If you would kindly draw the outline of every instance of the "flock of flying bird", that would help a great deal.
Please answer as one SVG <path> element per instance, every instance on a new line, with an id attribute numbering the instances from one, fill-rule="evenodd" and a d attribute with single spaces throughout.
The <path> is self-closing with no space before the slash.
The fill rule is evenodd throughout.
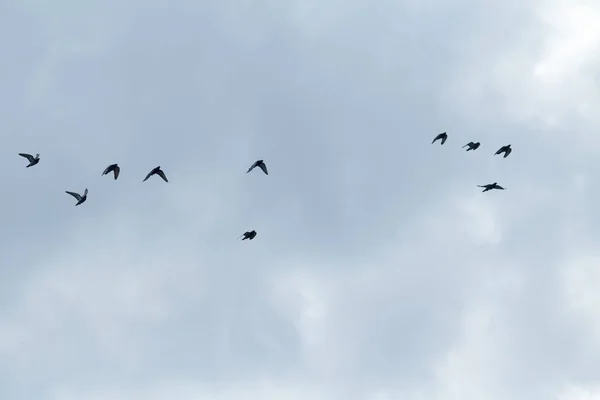
<path id="1" fill-rule="evenodd" d="M 76 193 L 77 192 L 66 191 L 66 193 L 74 197 L 77 201 L 75 207 L 83 203 L 87 200 L 88 191 L 87 187 L 82 194 Z M 142 182 L 144 182 L 154 175 L 157 175 L 168 183 L 168 180 L 164 172 L 159 165 L 148 173 Z M 40 154 L 36 154 L 35 157 L 30 154 L 24 153 L 17 153 L 21 156 L 27 159 L 29 163 L 26 167 L 28 168 L 37 165 L 40 161 Z M 101 175 L 102 176 L 109 174 L 112 172 L 115 180 L 119 177 L 120 171 L 119 165 L 115 163 L 108 166 Z M 263 160 L 258 160 L 252 164 L 248 170 L 247 173 L 251 172 L 254 168 L 259 167 L 268 176 L 268 171 L 266 165 Z M 252 240 L 258 234 L 255 230 L 244 232 L 240 238 L 243 236 L 243 240 L 247 239 Z"/>
<path id="2" fill-rule="evenodd" d="M 481 192 L 486 192 L 494 189 L 501 190 L 505 190 L 505 188 L 501 186 L 496 182 L 484 185 L 479 185 L 477 186 L 485 189 Z M 502 147 L 496 151 L 495 156 L 504 153 L 503 158 L 506 158 L 512 152 L 511 143 Z M 432 144 L 439 140 L 441 145 L 445 143 L 448 137 L 447 133 L 444 132 L 437 135 L 432 142 Z M 477 150 L 480 146 L 480 142 L 470 142 L 465 145 L 461 148 L 469 147 L 466 151 Z"/>
<path id="3" fill-rule="evenodd" d="M 65 192 L 74 197 L 77 201 L 75 207 L 87 201 L 88 191 L 87 187 L 82 194 L 70 191 Z M 165 182 L 169 182 L 164 172 L 159 165 L 148 173 L 142 182 L 144 182 L 154 175 L 160 176 Z M 115 163 L 108 166 L 101 175 L 102 176 L 112 173 L 115 180 L 119 177 L 120 171 L 119 165 Z M 19 153 L 19 155 L 27 159 L 29 163 L 26 167 L 28 168 L 38 164 L 40 161 L 40 155 L 36 153 L 35 157 L 30 154 L 24 153 Z M 261 169 L 268 176 L 268 171 L 266 165 L 263 160 L 258 160 L 249 167 L 247 174 L 257 167 Z M 495 181 L 494 183 L 483 185 L 478 185 L 478 187 L 484 188 L 483 193 L 494 189 L 501 190 L 506 190 Z M 511 144 L 507 144 L 496 151 L 495 156 L 504 153 L 504 159 L 512 152 Z M 251 240 L 255 238 L 258 233 L 254 230 L 243 233 L 240 237 L 243 241 L 247 239 Z M 432 144 L 439 140 L 442 146 L 448 138 L 447 132 L 444 132 L 437 135 L 432 142 Z M 480 142 L 470 142 L 461 148 L 469 147 L 466 151 L 477 150 L 480 146 Z"/>

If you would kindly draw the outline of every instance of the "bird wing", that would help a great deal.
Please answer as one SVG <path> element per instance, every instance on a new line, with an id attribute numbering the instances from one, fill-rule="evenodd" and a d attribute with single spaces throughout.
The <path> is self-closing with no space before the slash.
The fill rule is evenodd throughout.
<path id="1" fill-rule="evenodd" d="M 505 188 L 499 185 L 496 185 L 496 189 L 505 190 Z"/>
<path id="2" fill-rule="evenodd" d="M 114 165 L 108 165 L 110 166 L 106 167 L 102 174 L 102 176 L 108 174 L 112 169 L 113 171 Z"/>
<path id="3" fill-rule="evenodd" d="M 255 167 L 259 165 L 259 162 L 257 161 L 255 162 L 254 162 L 248 170 L 247 173 L 248 173 L 254 169 Z"/>
<path id="4" fill-rule="evenodd" d="M 154 170 L 153 170 L 149 172 L 143 181 L 144 182 L 152 176 L 155 172 Z"/>
<path id="5" fill-rule="evenodd" d="M 168 182 L 168 180 L 166 176 L 162 170 L 158 170 L 156 173 L 166 182 Z"/>
<path id="6" fill-rule="evenodd" d="M 264 162 L 260 164 L 259 165 L 259 166 L 266 175 L 268 175 L 268 171 L 265 163 Z"/>
<path id="7" fill-rule="evenodd" d="M 504 150 L 504 148 L 501 148 L 494 154 L 497 155 L 503 152 Z"/>
<path id="8" fill-rule="evenodd" d="M 439 140 L 442 136 L 444 134 L 438 134 L 434 139 L 432 142 L 432 144 L 436 142 L 435 141 Z"/>
<path id="9" fill-rule="evenodd" d="M 447 135 L 443 135 L 441 143 L 443 145 L 447 139 Z"/>
<path id="10" fill-rule="evenodd" d="M 510 154 L 512 150 L 511 148 L 507 148 L 505 151 L 505 153 L 504 158 L 505 158 Z"/>
<path id="11" fill-rule="evenodd" d="M 87 196 L 88 192 L 88 191 L 87 187 L 84 192 L 84 196 Z"/>
<path id="12" fill-rule="evenodd" d="M 24 153 L 17 153 L 21 156 L 28 159 L 31 163 L 34 159 L 34 157 L 32 155 Z"/>
<path id="13" fill-rule="evenodd" d="M 79 201 L 80 201 L 82 197 L 77 193 L 68 191 L 65 192 L 68 194 L 69 194 L 74 197 Z"/>
<path id="14" fill-rule="evenodd" d="M 120 168 L 119 166 L 115 166 L 113 170 L 114 176 L 115 181 L 118 177 L 120 172 Z"/>

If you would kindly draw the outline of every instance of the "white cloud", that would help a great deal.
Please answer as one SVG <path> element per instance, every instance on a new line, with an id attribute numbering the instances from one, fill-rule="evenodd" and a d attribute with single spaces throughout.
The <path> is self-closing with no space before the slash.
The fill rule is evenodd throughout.
<path id="1" fill-rule="evenodd" d="M 18 171 L 6 175 L 0 279 L 0 397 L 10 399 L 297 399 L 350 400 L 595 399 L 600 359 L 599 287 L 594 174 L 598 146 L 594 65 L 600 34 L 594 22 L 600 11 L 594 3 L 551 1 L 497 3 L 467 0 L 461 3 L 421 2 L 244 2 L 200 4 L 186 1 L 138 3 L 99 2 L 76 8 L 17 3 L 0 17 L 0 30 L 15 30 L 0 40 L 16 55 L 0 67 L 8 80 L 3 104 L 7 154 L 24 151 L 21 147 L 41 148 L 42 164 L 26 171 L 9 157 L 0 159 L 0 171 Z M 90 187 L 90 200 L 78 208 L 68 202 L 63 190 Z M 147 171 L 160 164 L 171 180 L 140 182 Z M 119 162 L 123 169 L 118 182 L 99 175 L 109 162 Z M 257 157 L 266 159 L 271 175 L 244 172 Z M 511 142 L 515 150 L 507 160 L 492 154 L 497 148 Z M 446 129 L 451 137 L 444 146 L 430 144 L 432 136 Z M 476 186 L 496 181 L 508 190 L 484 193 Z M 467 153 L 460 146 L 472 140 L 482 141 L 481 149 Z M 249 228 L 259 231 L 253 242 L 235 239 Z M 36 193 L 15 201 L 11 193 Z"/>

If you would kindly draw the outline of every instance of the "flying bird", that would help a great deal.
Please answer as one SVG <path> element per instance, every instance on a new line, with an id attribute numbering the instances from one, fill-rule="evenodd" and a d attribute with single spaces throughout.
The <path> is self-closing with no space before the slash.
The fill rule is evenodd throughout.
<path id="1" fill-rule="evenodd" d="M 496 155 L 500 155 L 498 154 L 504 153 L 503 159 L 504 158 L 506 158 L 512 151 L 511 145 L 509 144 L 505 146 L 503 146 L 494 154 Z"/>
<path id="2" fill-rule="evenodd" d="M 268 173 L 266 165 L 263 160 L 258 160 L 248 169 L 247 173 L 251 172 L 255 167 L 259 167 L 267 176 L 268 174 Z"/>
<path id="3" fill-rule="evenodd" d="M 256 238 L 257 233 L 255 230 L 251 230 L 253 231 L 245 232 L 241 237 L 240 235 L 240 239 L 243 235 L 243 237 L 242 241 L 247 239 L 252 240 L 255 236 Z"/>
<path id="4" fill-rule="evenodd" d="M 160 176 L 165 182 L 168 182 L 168 180 L 163 171 L 162 171 L 160 166 L 157 166 L 157 167 L 151 170 L 148 174 L 143 181 L 144 182 L 151 177 L 151 176 L 156 174 Z"/>
<path id="5" fill-rule="evenodd" d="M 105 175 L 110 174 L 108 173 L 113 172 L 114 176 L 114 178 L 116 181 L 118 177 L 120 172 L 120 166 L 119 168 L 118 164 L 111 164 L 106 168 L 102 174 L 102 176 Z"/>
<path id="6" fill-rule="evenodd" d="M 39 154 L 35 154 L 37 155 L 34 157 L 32 155 L 24 153 L 17 153 L 21 156 L 28 159 L 29 160 L 29 164 L 26 166 L 27 168 L 35 165 L 40 162 Z"/>
<path id="7" fill-rule="evenodd" d="M 478 149 L 480 145 L 480 142 L 470 142 L 461 148 L 470 147 L 465 151 L 469 151 Z"/>
<path id="8" fill-rule="evenodd" d="M 492 189 L 505 190 L 505 188 L 497 184 L 497 182 L 495 182 L 491 184 L 482 185 L 478 185 L 478 187 L 485 188 L 482 192 L 486 192 L 492 190 Z"/>
<path id="9" fill-rule="evenodd" d="M 66 191 L 67 194 L 69 194 L 77 199 L 79 201 L 74 205 L 77 206 L 81 204 L 86 201 L 88 192 L 88 189 L 86 188 L 82 197 L 80 194 L 74 192 Z"/>
<path id="10" fill-rule="evenodd" d="M 432 142 L 432 144 L 436 142 L 436 141 L 441 139 L 441 145 L 443 145 L 446 141 L 448 137 L 447 133 L 445 132 L 444 132 L 437 135 Z"/>

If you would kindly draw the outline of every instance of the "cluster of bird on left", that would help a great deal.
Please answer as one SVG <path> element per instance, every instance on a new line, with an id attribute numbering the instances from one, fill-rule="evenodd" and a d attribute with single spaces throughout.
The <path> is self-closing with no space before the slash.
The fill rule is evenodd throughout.
<path id="1" fill-rule="evenodd" d="M 115 180 L 117 180 L 120 173 L 120 168 L 117 163 L 107 166 L 100 176 L 108 175 L 112 172 Z M 66 191 L 66 193 L 74 197 L 77 201 L 75 207 L 83 203 L 87 200 L 88 188 L 85 188 L 83 194 L 70 191 Z M 154 175 L 157 175 L 162 178 L 165 182 L 169 182 L 164 172 L 159 165 L 150 171 L 143 180 L 142 182 L 144 182 Z M 26 153 L 17 153 L 21 156 L 27 159 L 29 163 L 26 167 L 28 168 L 40 163 L 40 155 L 39 153 L 34 156 Z M 267 176 L 268 172 L 266 165 L 263 160 L 259 160 L 251 165 L 247 172 L 248 173 L 258 166 Z M 247 239 L 252 240 L 257 234 L 255 230 L 248 231 L 243 234 L 243 240 Z"/>

